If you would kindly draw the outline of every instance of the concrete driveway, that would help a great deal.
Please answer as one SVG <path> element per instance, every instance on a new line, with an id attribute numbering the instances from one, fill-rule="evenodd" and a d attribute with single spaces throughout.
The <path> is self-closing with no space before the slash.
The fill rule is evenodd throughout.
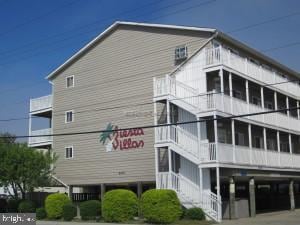
<path id="1" fill-rule="evenodd" d="M 226 220 L 221 223 L 221 225 L 299 225 L 300 223 L 300 209 L 299 209 L 292 212 L 293 211 L 281 211 L 269 213 L 262 214 L 258 214 L 255 218 L 248 218 L 233 220 Z"/>

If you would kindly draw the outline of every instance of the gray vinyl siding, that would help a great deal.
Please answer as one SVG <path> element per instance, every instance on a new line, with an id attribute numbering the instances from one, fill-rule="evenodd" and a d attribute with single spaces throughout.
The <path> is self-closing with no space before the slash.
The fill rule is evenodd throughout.
<path id="1" fill-rule="evenodd" d="M 105 129 L 108 122 L 121 128 L 149 125 L 153 125 L 153 103 L 141 106 L 131 106 L 134 105 L 152 102 L 153 92 L 153 77 L 168 73 L 175 68 L 174 59 L 174 50 L 176 46 L 187 44 L 190 55 L 202 46 L 209 37 L 208 33 L 189 31 L 154 28 L 147 28 L 121 25 L 82 56 L 53 79 L 53 132 L 58 133 L 91 131 Z M 133 150 L 106 152 L 105 147 L 99 141 L 99 133 L 73 136 L 55 136 L 53 142 L 53 148 L 59 157 L 56 166 L 55 173 L 57 177 L 67 184 L 74 185 L 83 185 L 107 183 L 122 183 L 142 181 L 155 181 L 154 138 L 154 129 L 145 129 L 143 139 L 145 144 L 143 148 Z M 74 110 L 74 123 L 65 124 L 64 111 Z M 65 146 L 74 146 L 74 159 L 65 159 Z M 66 77 L 74 74 L 75 88 L 66 88 Z M 135 117 L 126 115 L 128 111 L 141 112 L 148 115 Z M 105 108 L 120 107 L 115 109 L 105 110 Z"/>

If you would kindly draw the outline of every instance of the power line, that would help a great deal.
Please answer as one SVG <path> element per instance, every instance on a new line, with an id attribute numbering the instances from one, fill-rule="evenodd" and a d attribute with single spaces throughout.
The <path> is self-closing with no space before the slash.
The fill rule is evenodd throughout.
<path id="1" fill-rule="evenodd" d="M 44 14 L 38 16 L 30 19 L 15 26 L 14 26 L 7 30 L 1 33 L 0 32 L 0 36 L 3 36 L 19 28 L 36 21 L 42 19 L 44 17 L 48 16 L 52 14 L 58 10 L 62 9 L 63 8 L 74 4 L 80 0 L 75 0 L 73 1 L 72 1 L 62 5 L 62 6 L 55 8 L 49 11 Z"/>
<path id="2" fill-rule="evenodd" d="M 249 29 L 255 27 L 269 23 L 285 19 L 293 16 L 300 15 L 300 11 L 298 11 L 285 15 L 281 16 L 268 19 L 269 20 L 262 21 L 258 23 L 255 23 L 242 27 L 227 31 L 227 33 L 234 33 Z"/>
<path id="3" fill-rule="evenodd" d="M 124 108 L 128 108 L 136 106 L 152 105 L 154 102 L 152 101 L 150 102 L 145 102 L 137 104 L 133 104 L 129 105 L 127 104 L 123 106 L 117 106 L 111 107 L 90 109 L 81 111 L 75 111 L 74 114 L 79 114 L 87 112 L 96 111 L 103 111 L 117 109 Z M 210 95 L 225 94 L 225 92 L 212 92 L 210 93 L 203 93 L 201 94 L 178 98 L 171 100 L 173 101 L 177 101 L 186 99 L 191 98 L 202 97 Z M 261 85 L 261 87 L 267 87 L 280 84 L 287 83 L 295 82 L 299 82 L 299 80 L 293 80 L 289 81 L 283 82 L 278 82 L 269 84 Z M 6 122 L 20 120 L 28 120 L 30 117 L 23 117 L 21 118 L 1 119 L 0 122 Z M 82 108 L 105 103 L 109 103 L 113 102 L 114 100 L 109 100 L 111 101 L 95 103 L 88 105 L 81 106 L 78 108 Z M 59 114 L 55 114 L 51 117 L 64 116 L 66 110 L 55 111 L 57 112 L 65 112 L 63 113 Z M 114 101 L 120 101 L 125 98 L 119 98 Z M 146 96 L 150 95 L 150 93 L 145 93 Z M 35 117 L 31 117 L 33 118 L 41 118 L 37 116 Z M 141 96 L 143 95 L 139 94 L 135 96 Z M 126 100 L 129 97 L 125 97 Z M 73 110 L 77 108 L 72 108 Z"/>
<path id="4" fill-rule="evenodd" d="M 269 114 L 273 113 L 282 112 L 300 109 L 300 107 L 289 107 L 291 108 L 287 108 L 275 110 L 266 111 L 254 113 L 243 114 L 224 117 L 214 118 L 209 118 L 198 120 L 186 121 L 182 122 L 170 123 L 154 125 L 141 126 L 122 128 L 115 129 L 109 130 L 99 130 L 80 132 L 56 133 L 58 134 L 35 135 L 31 135 L 15 136 L 17 138 L 21 138 L 40 137 L 46 137 L 67 136 L 80 135 L 87 134 L 104 133 L 108 132 L 112 132 L 125 131 L 135 129 L 149 129 L 159 127 L 177 126 L 178 125 L 191 124 L 205 122 L 210 121 L 229 120 L 237 118 L 247 117 L 259 115 Z M 0 135 L 0 139 L 4 139 L 9 137 L 1 137 Z"/>
<path id="5" fill-rule="evenodd" d="M 64 32 L 61 33 L 42 40 L 48 40 L 48 39 L 52 40 L 51 38 L 60 36 L 63 34 L 68 33 L 71 31 L 84 29 L 84 30 L 89 26 L 94 24 L 97 25 L 101 24 L 105 24 L 104 21 L 107 21 L 111 19 L 113 19 L 116 17 L 106 17 L 106 18 L 99 20 L 96 21 L 89 24 L 87 24 L 78 28 L 71 29 L 70 31 Z M 185 0 L 179 2 L 170 4 L 164 7 L 158 9 L 154 12 L 150 13 L 150 15 L 156 13 L 157 11 L 164 10 L 168 8 L 184 4 L 192 0 Z M 146 4 L 141 7 L 135 8 L 136 9 L 126 11 L 115 16 L 119 16 L 124 14 L 128 14 L 128 12 L 132 12 L 137 11 L 146 7 L 160 3 L 162 2 L 160 1 L 157 1 L 153 2 L 149 3 L 151 4 Z M 98 30 L 98 27 L 97 29 L 93 28 L 92 30 L 87 32 L 87 31 L 82 32 L 76 35 L 72 34 L 71 36 L 67 38 L 63 38 L 62 40 L 54 41 L 55 42 L 50 42 L 50 44 L 68 40 L 73 38 L 79 35 L 90 33 L 94 31 Z M 13 52 L 19 49 L 21 48 L 16 48 L 15 49 L 3 51 L 4 52 L 0 52 L 0 54 L 7 54 L 11 52 Z M 145 16 L 145 14 L 141 14 L 134 17 L 137 18 L 138 18 L 142 16 Z M 37 42 L 33 42 L 29 43 L 29 46 L 30 46 L 36 43 Z M 49 42 L 43 45 L 46 46 L 47 47 L 49 46 Z M 22 48 L 28 46 L 28 45 L 25 45 L 21 47 Z M 44 46 L 42 45 L 37 46 L 39 47 Z M 34 50 L 37 48 L 35 46 L 35 49 L 31 49 Z"/>
<path id="6" fill-rule="evenodd" d="M 271 21 L 270 19 L 269 22 L 272 22 L 278 20 L 278 17 L 275 17 L 277 18 L 273 18 Z M 293 14 L 291 14 L 284 16 L 284 18 L 295 15 L 295 13 Z M 257 26 L 261 24 L 260 23 L 256 23 L 258 24 L 251 25 L 253 28 L 253 26 Z M 268 21 L 264 21 L 264 22 L 261 23 L 264 24 L 267 22 L 268 22 Z M 286 47 L 284 46 L 280 46 L 280 48 Z M 266 50 L 269 51 L 273 49 L 271 49 Z M 249 27 L 249 26 L 246 26 L 246 28 Z M 243 28 L 239 28 L 239 30 L 241 29 Z M 289 46 L 287 45 L 286 45 L 287 47 Z M 235 31 L 230 31 L 233 32 Z M 281 16 L 280 18 L 282 18 Z"/>

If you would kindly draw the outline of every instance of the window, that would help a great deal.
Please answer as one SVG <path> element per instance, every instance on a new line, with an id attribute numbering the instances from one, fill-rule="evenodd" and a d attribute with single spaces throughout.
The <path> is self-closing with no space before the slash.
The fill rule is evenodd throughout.
<path id="1" fill-rule="evenodd" d="M 74 87 L 74 76 L 70 76 L 66 77 L 66 88 L 69 88 Z"/>
<path id="2" fill-rule="evenodd" d="M 68 146 L 70 147 L 65 147 L 65 157 L 68 158 L 73 158 L 73 146 Z"/>
<path id="3" fill-rule="evenodd" d="M 187 46 L 179 46 L 175 48 L 175 60 L 179 60 L 186 59 L 188 55 L 187 48 Z"/>
<path id="4" fill-rule="evenodd" d="M 68 111 L 66 112 L 65 113 L 65 123 L 69 123 L 74 121 L 74 112 L 72 111 Z"/>

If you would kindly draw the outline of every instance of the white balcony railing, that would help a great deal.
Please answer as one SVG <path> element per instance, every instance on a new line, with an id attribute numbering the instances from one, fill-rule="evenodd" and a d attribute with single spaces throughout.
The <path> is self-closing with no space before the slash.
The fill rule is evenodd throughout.
<path id="1" fill-rule="evenodd" d="M 177 145 L 189 154 L 193 156 L 194 157 L 198 158 L 200 157 L 198 149 L 198 142 L 197 137 L 196 137 L 187 131 L 182 128 L 178 126 L 163 126 L 161 127 L 156 127 L 155 130 L 156 143 L 169 142 L 171 142 Z"/>
<path id="2" fill-rule="evenodd" d="M 211 143 L 207 144 L 202 144 L 200 152 L 201 152 L 201 162 L 214 162 L 236 164 L 243 165 L 272 167 L 283 168 L 295 168 L 300 169 L 300 155 L 288 153 L 254 148 L 250 148 L 246 146 L 243 146 L 220 143 Z"/>
<path id="3" fill-rule="evenodd" d="M 29 137 L 28 143 L 30 147 L 34 147 L 46 145 L 51 145 L 53 140 L 52 136 L 42 136 L 40 137 Z M 51 135 L 52 133 L 52 129 L 50 128 L 46 129 L 32 131 L 30 132 L 30 136 L 48 135 Z"/>
<path id="4" fill-rule="evenodd" d="M 212 110 L 216 110 L 228 113 L 228 114 L 237 115 L 266 112 L 270 111 L 269 109 L 265 109 L 260 106 L 249 103 L 249 104 L 245 101 L 226 95 L 216 94 L 211 94 L 206 97 L 202 97 L 200 101 L 204 102 L 201 107 L 207 106 L 206 110 Z M 278 112 L 274 113 L 270 113 L 251 116 L 244 117 L 257 122 L 279 127 L 286 129 L 295 131 L 300 132 L 300 120 L 294 117 Z M 203 107 L 202 110 L 205 110 Z"/>
<path id="5" fill-rule="evenodd" d="M 209 66 L 219 65 L 223 64 L 258 81 L 262 82 L 265 84 L 275 84 L 272 86 L 287 93 L 291 93 L 295 96 L 299 96 L 300 92 L 300 87 L 297 83 L 293 82 L 289 82 L 289 80 L 276 72 L 263 66 L 250 61 L 248 58 L 240 56 L 232 52 L 227 49 L 221 47 L 214 48 L 206 48 L 206 65 Z"/>
<path id="6" fill-rule="evenodd" d="M 211 111 L 216 110 L 230 114 L 235 115 L 240 115 L 245 114 L 265 112 L 270 111 L 267 109 L 265 109 L 260 106 L 249 103 L 249 104 L 245 101 L 223 94 L 211 92 L 201 94 L 197 94 L 196 90 L 175 80 L 176 79 L 167 76 L 160 78 L 156 79 L 154 84 L 156 88 L 155 87 L 154 97 L 165 95 L 169 95 L 173 96 L 173 103 L 180 105 L 180 101 L 193 106 L 196 111 L 201 112 Z M 264 114 L 246 117 L 251 120 L 261 123 L 267 124 L 273 126 L 277 126 L 286 129 L 295 131 L 300 132 L 300 120 L 294 117 L 290 116 L 289 117 L 285 114 L 279 112 L 275 113 Z"/>
<path id="7" fill-rule="evenodd" d="M 52 108 L 52 103 L 53 105 L 52 98 L 53 100 L 52 95 L 48 95 L 48 96 L 39 97 L 39 98 L 30 99 L 30 112 L 36 112 L 40 111 L 51 110 Z"/>

